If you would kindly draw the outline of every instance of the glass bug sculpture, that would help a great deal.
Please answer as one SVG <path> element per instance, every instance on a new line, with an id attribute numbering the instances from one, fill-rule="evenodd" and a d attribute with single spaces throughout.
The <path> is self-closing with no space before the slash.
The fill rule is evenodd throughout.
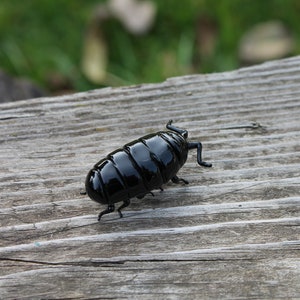
<path id="1" fill-rule="evenodd" d="M 91 199 L 102 204 L 107 204 L 108 208 L 98 214 L 98 222 L 103 215 L 113 212 L 115 209 L 115 203 L 119 202 L 123 202 L 117 210 L 120 216 L 123 217 L 121 210 L 130 205 L 130 199 L 136 197 L 140 199 L 155 189 L 162 189 L 162 185 L 166 183 L 170 180 L 175 183 L 183 182 L 188 185 L 188 181 L 178 177 L 176 174 L 186 161 L 189 149 L 197 149 L 197 161 L 200 166 L 209 167 L 213 165 L 202 160 L 202 144 L 199 142 L 187 142 L 188 131 L 183 129 L 178 128 L 172 125 L 172 120 L 170 120 L 165 127 L 171 131 L 162 131 L 144 136 L 138 139 L 126 144 L 121 148 L 110 153 L 103 159 L 98 162 L 88 173 L 85 184 L 86 192 Z"/>

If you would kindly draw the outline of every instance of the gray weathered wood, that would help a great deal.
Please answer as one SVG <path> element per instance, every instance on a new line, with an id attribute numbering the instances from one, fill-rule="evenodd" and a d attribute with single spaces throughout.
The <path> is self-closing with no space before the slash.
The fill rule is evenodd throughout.
<path id="1" fill-rule="evenodd" d="M 1 104 L 0 109 L 0 172 L 1 176 L 0 189 L 0 293 L 2 299 L 97 298 L 174 299 L 217 298 L 222 299 L 300 298 L 300 69 L 300 56 L 226 73 L 188 76 L 172 78 L 162 83 L 118 88 L 109 88 L 60 97 Z M 97 213 L 104 208 L 80 194 L 88 170 L 104 155 L 125 143 L 142 135 L 164 129 L 165 124 L 171 117 L 178 126 L 188 129 L 190 140 L 202 141 L 204 159 L 213 163 L 213 169 L 200 168 L 196 162 L 196 152 L 192 151 L 179 175 L 191 181 L 188 186 L 168 184 L 163 192 L 155 191 L 155 197 L 148 196 L 141 200 L 135 200 L 124 212 L 124 219 L 119 219 L 117 213 L 104 216 L 101 223 L 97 223 Z"/>

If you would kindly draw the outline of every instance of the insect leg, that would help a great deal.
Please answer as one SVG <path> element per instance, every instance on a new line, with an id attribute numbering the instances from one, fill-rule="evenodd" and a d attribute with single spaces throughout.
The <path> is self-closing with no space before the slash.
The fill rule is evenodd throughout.
<path id="1" fill-rule="evenodd" d="M 138 199 L 142 199 L 143 198 L 148 194 L 152 195 L 154 198 L 154 193 L 150 191 L 148 192 L 147 193 L 136 196 Z"/>
<path id="2" fill-rule="evenodd" d="M 114 211 L 115 209 L 115 208 L 114 204 L 109 204 L 111 205 L 108 205 L 107 209 L 99 213 L 98 217 L 98 221 L 100 221 L 101 217 L 106 214 L 108 214 Z"/>
<path id="3" fill-rule="evenodd" d="M 184 184 L 188 184 L 190 183 L 186 180 L 182 178 L 179 178 L 179 177 L 175 175 L 172 179 L 171 177 L 171 181 L 176 184 L 180 183 L 181 182 L 186 183 Z"/>
<path id="4" fill-rule="evenodd" d="M 180 134 L 185 138 L 189 137 L 188 136 L 188 132 L 187 130 L 178 128 L 173 125 L 172 124 L 173 121 L 171 120 L 167 123 L 166 128 L 176 132 Z"/>
<path id="5" fill-rule="evenodd" d="M 121 219 L 123 216 L 122 212 L 121 211 L 122 209 L 126 207 L 130 204 L 130 200 L 128 199 L 126 200 L 124 200 L 123 203 L 117 210 L 120 216 Z"/>
<path id="6" fill-rule="evenodd" d="M 213 165 L 210 163 L 208 163 L 202 160 L 202 144 L 199 142 L 191 142 L 189 143 L 188 144 L 188 149 L 193 149 L 197 148 L 197 161 L 199 165 L 206 167 L 210 167 Z"/>

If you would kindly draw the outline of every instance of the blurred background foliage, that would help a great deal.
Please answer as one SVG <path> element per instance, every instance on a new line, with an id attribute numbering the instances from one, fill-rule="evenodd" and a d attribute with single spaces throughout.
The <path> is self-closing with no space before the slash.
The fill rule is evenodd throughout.
<path id="1" fill-rule="evenodd" d="M 286 34 L 290 45 L 280 56 L 297 55 L 300 51 L 300 0 L 144 0 L 134 0 L 127 2 L 138 6 L 148 1 L 149 6 L 148 25 L 141 24 L 147 28 L 134 30 L 125 26 L 123 17 L 112 11 L 107 0 L 28 0 L 24 1 L 12 0 L 0 0 L 0 69 L 11 76 L 27 78 L 35 82 L 51 94 L 81 91 L 107 86 L 114 86 L 164 81 L 168 77 L 188 74 L 217 72 L 235 69 L 246 64 L 257 63 L 254 59 L 247 59 L 240 53 L 244 35 L 258 24 L 272 20 L 280 21 L 287 30 Z M 130 18 L 135 19 L 139 13 L 129 10 Z M 258 63 L 269 58 L 264 58 L 256 59 Z"/>

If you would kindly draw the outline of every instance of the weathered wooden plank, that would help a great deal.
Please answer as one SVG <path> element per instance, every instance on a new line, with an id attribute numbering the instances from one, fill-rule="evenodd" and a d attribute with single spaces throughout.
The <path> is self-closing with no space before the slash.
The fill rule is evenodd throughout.
<path id="1" fill-rule="evenodd" d="M 226 73 L 187 76 L 170 79 L 163 83 L 117 88 L 109 88 L 60 97 L 1 104 L 0 119 L 0 191 L 0 292 L 3 299 L 87 298 L 182 299 L 209 298 L 254 298 L 300 298 L 300 143 L 300 56 Z M 155 191 L 155 197 L 148 196 L 141 200 L 134 200 L 124 212 L 124 219 L 119 219 L 117 214 L 106 215 L 98 224 L 96 215 L 103 207 L 81 195 L 86 174 L 93 164 L 107 153 L 127 142 L 142 135 L 162 129 L 171 117 L 178 126 L 188 129 L 190 139 L 203 141 L 205 160 L 213 163 L 213 169 L 203 169 L 196 164 L 196 152 L 190 152 L 188 161 L 179 174 L 190 181 L 189 186 L 168 184 L 163 192 Z"/>

